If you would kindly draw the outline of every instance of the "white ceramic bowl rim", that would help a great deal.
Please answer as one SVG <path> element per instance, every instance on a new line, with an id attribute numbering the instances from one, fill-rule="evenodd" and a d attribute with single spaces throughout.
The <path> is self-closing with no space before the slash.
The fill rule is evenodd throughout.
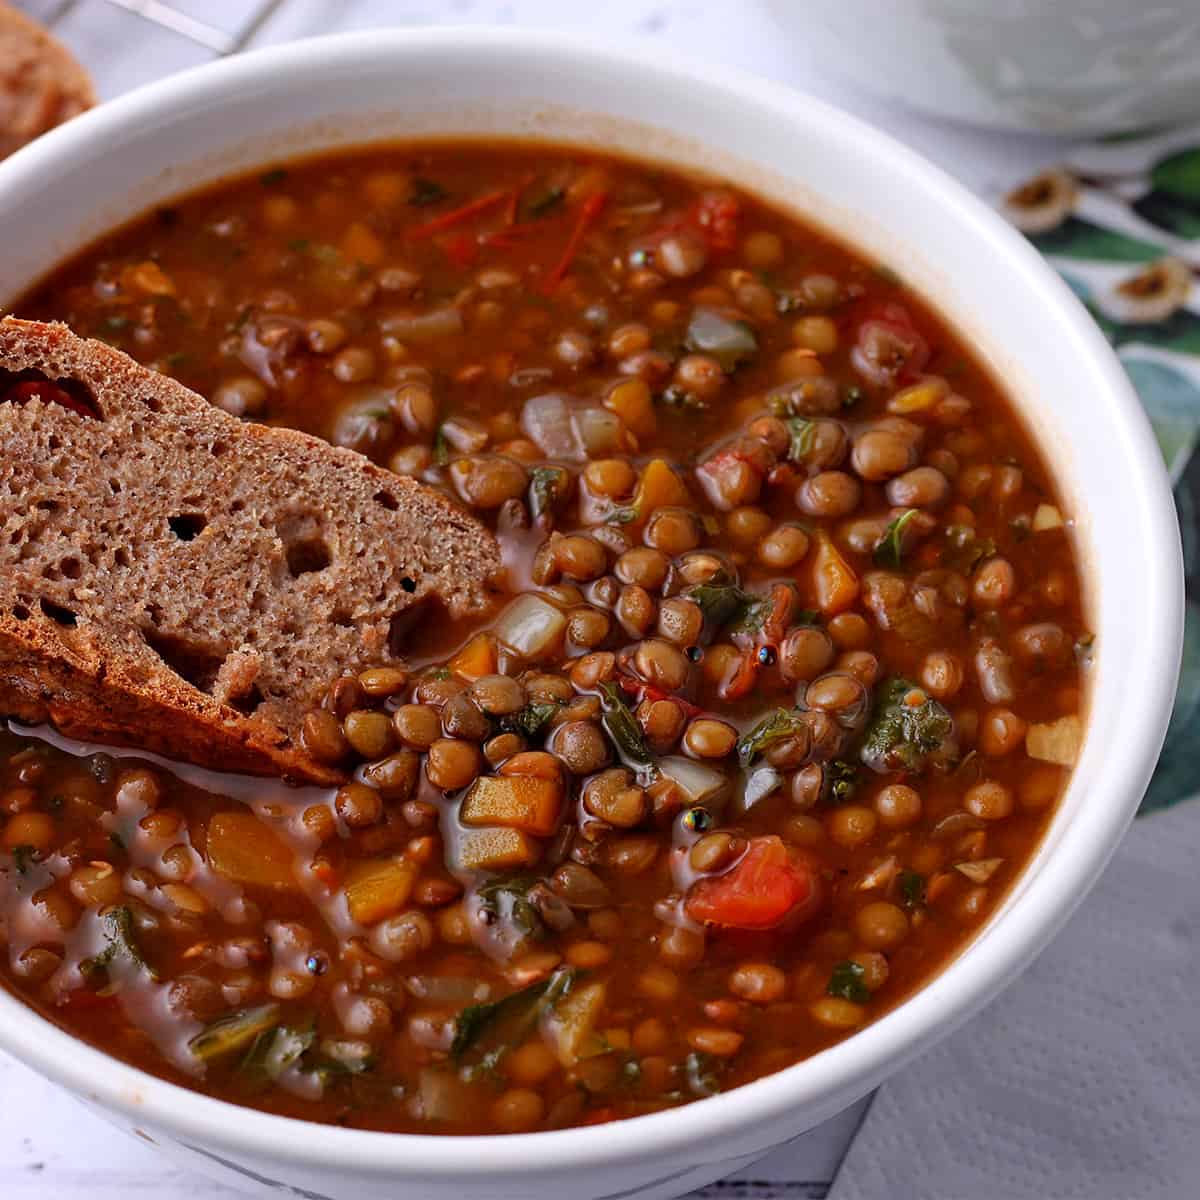
<path id="1" fill-rule="evenodd" d="M 154 117 L 159 109 L 199 106 L 226 87 L 247 87 L 267 73 L 282 72 L 301 79 L 309 65 L 336 63 L 351 71 L 356 62 L 392 55 L 436 54 L 449 47 L 484 54 L 531 51 L 600 68 L 638 72 L 757 104 L 766 119 L 817 121 L 860 154 L 882 163 L 901 188 L 917 189 L 1009 260 L 1013 276 L 1053 321 L 1059 352 L 1086 362 L 1096 394 L 1106 394 L 1130 453 L 1131 476 L 1123 485 L 1146 541 L 1155 547 L 1140 583 L 1146 613 L 1160 614 L 1161 624 L 1142 622 L 1129 635 L 1140 640 L 1139 671 L 1125 682 L 1131 702 L 1124 730 L 1128 750 L 1113 758 L 1107 803 L 1090 806 L 1064 833 L 1052 871 L 1042 871 L 989 932 L 987 954 L 959 959 L 909 1001 L 854 1036 L 791 1068 L 711 1099 L 623 1122 L 517 1136 L 465 1136 L 386 1134 L 309 1123 L 242 1108 L 175 1085 L 124 1064 L 44 1021 L 9 993 L 0 988 L 0 1044 L 43 1073 L 87 1097 L 189 1142 L 280 1156 L 299 1163 L 346 1164 L 358 1172 L 427 1171 L 441 1178 L 477 1179 L 495 1173 L 537 1174 L 654 1157 L 666 1151 L 694 1149 L 697 1164 L 704 1162 L 706 1143 L 733 1125 L 746 1127 L 822 1099 L 854 1079 L 877 1078 L 904 1062 L 937 1031 L 952 1028 L 976 1010 L 1048 943 L 1101 871 L 1134 809 L 1129 796 L 1140 796 L 1152 771 L 1173 699 L 1182 624 L 1182 575 L 1178 545 L 1165 532 L 1175 527 L 1174 509 L 1150 428 L 1117 361 L 1083 308 L 1029 245 L 959 184 L 890 138 L 831 107 L 778 85 L 708 66 L 682 64 L 664 48 L 603 47 L 569 36 L 542 32 L 444 28 L 353 33 L 288 44 L 194 68 L 111 101 L 30 145 L 0 167 L 0 197 L 15 178 L 53 177 L 56 163 Z"/>

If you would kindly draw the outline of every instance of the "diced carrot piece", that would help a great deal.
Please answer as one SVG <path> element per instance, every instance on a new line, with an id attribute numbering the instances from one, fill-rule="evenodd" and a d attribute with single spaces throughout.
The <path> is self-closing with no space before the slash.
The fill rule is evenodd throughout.
<path id="1" fill-rule="evenodd" d="M 691 506 L 692 500 L 684 483 L 664 459 L 653 459 L 645 466 L 638 484 L 632 504 L 638 523 L 645 522 L 658 508 L 668 506 Z"/>
<path id="2" fill-rule="evenodd" d="M 605 406 L 620 417 L 626 427 L 639 437 L 652 437 L 657 431 L 657 418 L 650 389 L 644 380 L 635 377 L 620 381 L 609 391 L 604 401 Z"/>
<path id="3" fill-rule="evenodd" d="M 208 823 L 206 848 L 207 860 L 214 871 L 232 882 L 280 889 L 299 890 L 293 868 L 294 855 L 276 834 L 250 811 L 228 811 L 215 813 Z"/>
<path id="4" fill-rule="evenodd" d="M 546 780 L 559 781 L 562 776 L 562 767 L 559 759 L 544 751 L 522 751 L 505 760 L 498 770 L 498 774 L 505 776 L 531 776 Z"/>
<path id="5" fill-rule="evenodd" d="M 346 258 L 358 261 L 368 266 L 377 266 L 383 261 L 386 251 L 383 241 L 364 222 L 355 222 L 346 229 L 340 249 Z"/>
<path id="6" fill-rule="evenodd" d="M 155 296 L 175 296 L 177 287 L 173 281 L 154 260 L 147 260 L 140 263 L 128 266 L 121 272 L 121 285 L 127 290 Z"/>
<path id="7" fill-rule="evenodd" d="M 483 676 L 497 673 L 497 656 L 494 642 L 487 634 L 481 633 L 472 638 L 450 661 L 449 668 L 452 673 L 465 680 L 472 681 Z"/>
<path id="8" fill-rule="evenodd" d="M 400 911 L 407 903 L 417 876 L 417 865 L 403 858 L 394 857 L 387 859 L 362 862 L 354 866 L 348 874 L 344 889 L 350 915 L 358 924 L 371 925 Z"/>
<path id="9" fill-rule="evenodd" d="M 817 606 L 824 615 L 831 616 L 843 612 L 853 604 L 859 593 L 859 583 L 857 575 L 842 556 L 833 542 L 824 531 L 817 531 L 818 547 L 813 563 L 813 576 L 816 594 Z"/>
<path id="10" fill-rule="evenodd" d="M 538 859 L 540 852 L 538 844 L 524 831 L 505 827 L 491 827 L 464 830 L 458 842 L 458 858 L 462 867 L 469 870 L 502 870 L 532 866 Z"/>
<path id="11" fill-rule="evenodd" d="M 468 826 L 506 826 L 538 836 L 547 836 L 554 832 L 558 822 L 562 795 L 559 780 L 531 776 L 511 775 L 507 776 L 482 776 L 477 779 L 463 800 L 459 814 L 461 822 Z"/>

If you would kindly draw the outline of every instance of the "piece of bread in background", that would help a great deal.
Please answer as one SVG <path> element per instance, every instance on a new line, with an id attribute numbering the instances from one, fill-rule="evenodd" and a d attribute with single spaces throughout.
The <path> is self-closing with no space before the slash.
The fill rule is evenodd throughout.
<path id="1" fill-rule="evenodd" d="M 5 157 L 36 137 L 94 105 L 96 100 L 90 77 L 66 48 L 38 24 L 9 4 L 0 0 L 0 158 Z"/>
<path id="2" fill-rule="evenodd" d="M 385 471 L 362 456 L 293 430 L 244 423 L 103 343 L 76 337 L 66 325 L 0 319 L 0 716 L 53 724 L 68 736 L 152 750 L 214 768 L 332 783 L 341 773 L 303 734 L 304 718 L 340 674 L 395 661 L 405 634 L 417 639 L 426 604 L 439 604 L 453 617 L 481 614 L 493 603 L 488 582 L 502 566 L 493 534 L 439 492 Z"/>

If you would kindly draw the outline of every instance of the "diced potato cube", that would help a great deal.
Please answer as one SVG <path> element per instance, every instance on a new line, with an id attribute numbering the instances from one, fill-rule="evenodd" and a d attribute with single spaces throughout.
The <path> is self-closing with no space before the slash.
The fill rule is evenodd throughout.
<path id="1" fill-rule="evenodd" d="M 1041 532 L 1063 527 L 1064 522 L 1060 511 L 1056 506 L 1040 502 L 1035 511 L 1032 522 L 1032 532 Z"/>
<path id="2" fill-rule="evenodd" d="M 468 829 L 463 832 L 458 842 L 458 858 L 462 867 L 469 870 L 502 870 L 532 866 L 538 859 L 540 852 L 538 844 L 522 830 L 496 826 L 486 828 Z"/>
<path id="3" fill-rule="evenodd" d="M 344 889 L 350 915 L 353 920 L 362 925 L 372 925 L 400 911 L 407 903 L 417 877 L 417 865 L 410 861 L 399 857 L 363 862 L 354 866 L 347 876 Z"/>
<path id="4" fill-rule="evenodd" d="M 206 857 L 212 869 L 226 879 L 236 883 L 291 890 L 299 890 L 293 868 L 294 855 L 284 842 L 250 811 L 227 811 L 214 814 L 207 825 Z"/>
<path id="5" fill-rule="evenodd" d="M 482 776 L 477 779 L 464 799 L 460 811 L 460 820 L 467 826 L 506 826 L 539 836 L 547 836 L 554 832 L 558 822 L 561 799 L 561 786 L 558 779 L 547 779 L 528 776 Z"/>
<path id="6" fill-rule="evenodd" d="M 1030 758 L 1065 766 L 1072 766 L 1076 761 L 1083 738 L 1082 720 L 1076 715 L 1069 715 L 1049 723 L 1029 725 L 1026 735 L 1026 752 Z"/>
<path id="7" fill-rule="evenodd" d="M 570 1068 L 583 1059 L 605 1052 L 606 1048 L 595 1028 L 606 999 L 605 983 L 596 982 L 575 988 L 546 1015 L 546 1022 L 552 1045 L 563 1067 Z"/>

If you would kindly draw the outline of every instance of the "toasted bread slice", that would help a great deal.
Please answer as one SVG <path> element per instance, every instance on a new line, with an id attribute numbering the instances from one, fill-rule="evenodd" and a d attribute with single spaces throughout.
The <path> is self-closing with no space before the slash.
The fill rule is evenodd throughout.
<path id="1" fill-rule="evenodd" d="M 304 433 L 240 422 L 182 386 L 100 342 L 78 338 L 64 325 L 0 319 L 0 712 L 31 723 L 48 720 L 69 736 L 137 746 L 213 767 L 329 783 L 339 772 L 307 754 L 298 732 L 304 714 L 339 673 L 394 660 L 402 632 L 419 622 L 425 602 L 441 603 L 455 617 L 482 612 L 492 601 L 487 582 L 501 567 L 497 543 L 486 529 L 440 494 Z"/>
<path id="2" fill-rule="evenodd" d="M 0 0 L 0 158 L 5 157 L 32 139 L 94 105 L 96 101 L 90 78 L 66 48 L 41 27 L 10 5 Z"/>

